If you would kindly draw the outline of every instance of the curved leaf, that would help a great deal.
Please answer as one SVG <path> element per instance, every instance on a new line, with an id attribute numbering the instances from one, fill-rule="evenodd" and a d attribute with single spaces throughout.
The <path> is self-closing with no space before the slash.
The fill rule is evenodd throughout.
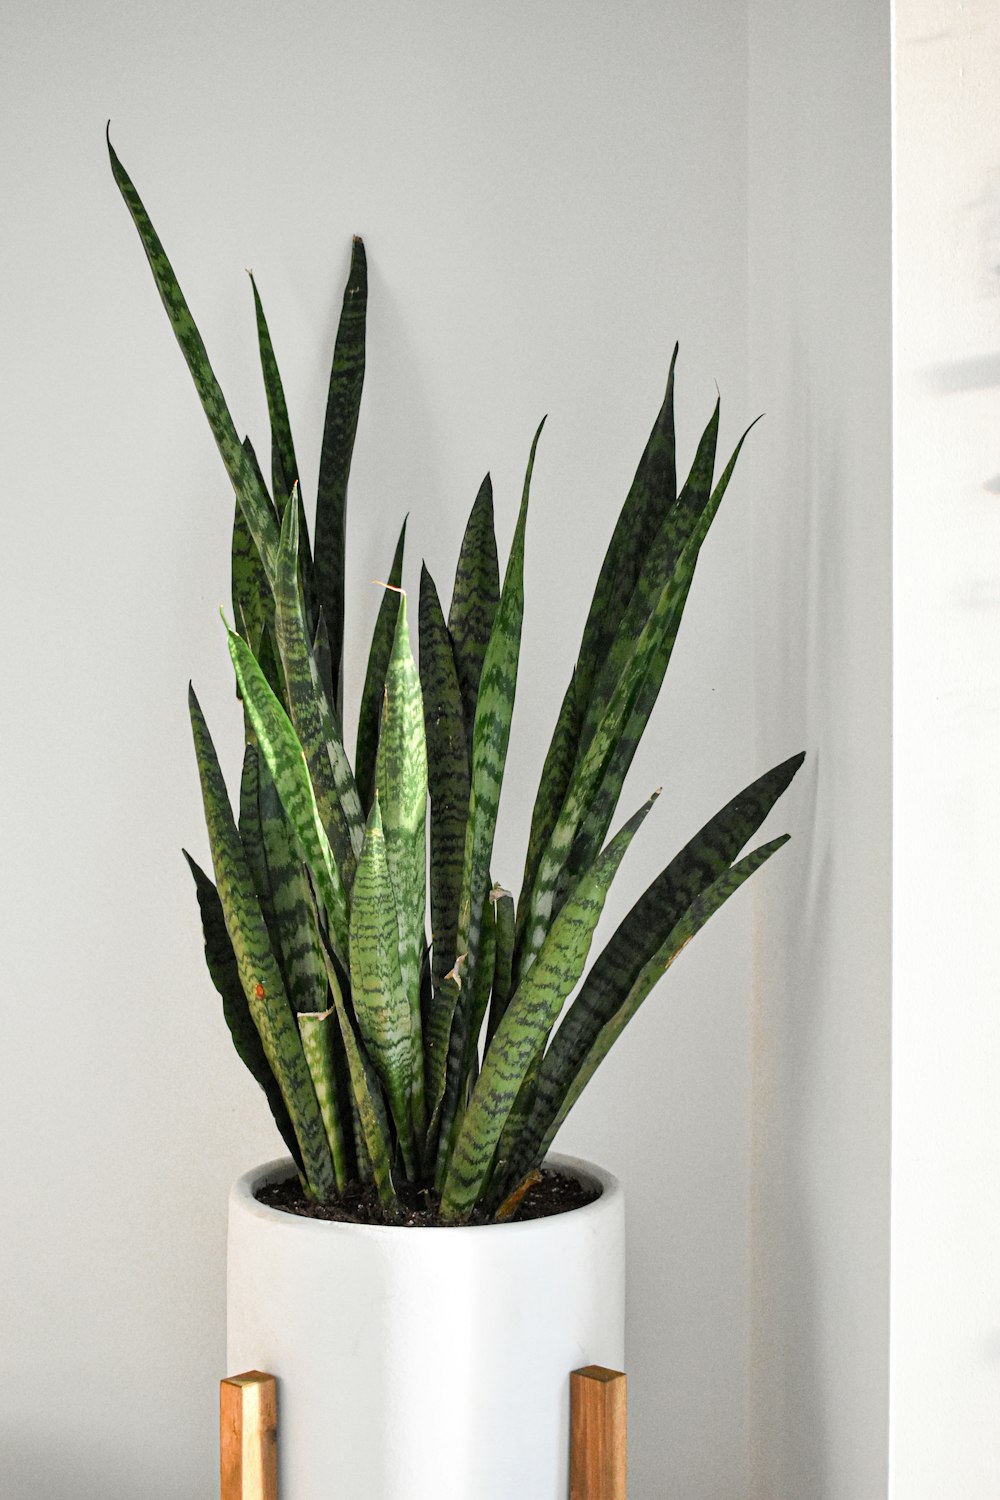
<path id="1" fill-rule="evenodd" d="M 460 551 L 448 622 L 462 698 L 470 754 L 479 684 L 500 597 L 500 579 L 494 524 L 492 482 L 488 473 L 483 481 L 470 514 Z"/>
<path id="2" fill-rule="evenodd" d="M 334 1169 L 310 1074 L 242 848 L 210 734 L 192 688 L 188 696 L 217 889 L 248 1007 L 261 1039 L 268 1063 L 277 1081 L 298 1141 L 305 1175 L 311 1191 L 322 1199 L 335 1191 Z"/>
<path id="3" fill-rule="evenodd" d="M 232 631 L 227 631 L 230 653 L 246 708 L 254 728 L 263 758 L 267 764 L 303 857 L 311 869 L 330 923 L 336 951 L 345 961 L 348 947 L 348 917 L 346 894 L 320 816 L 303 752 L 289 718 L 268 685 L 258 664 L 243 640 Z"/>
<path id="4" fill-rule="evenodd" d="M 513 994 L 488 1050 L 450 1160 L 442 1194 L 441 1213 L 448 1219 L 467 1219 L 486 1182 L 503 1131 L 523 1083 L 543 1049 L 550 1030 L 582 972 L 611 882 L 632 839 L 655 800 L 655 794 L 622 828 L 581 881 L 553 923 L 534 965 Z"/>
<path id="5" fill-rule="evenodd" d="M 223 394 L 214 374 L 202 339 L 166 254 L 135 187 L 113 148 L 108 134 L 108 149 L 114 177 L 138 232 L 160 296 L 189 369 L 210 427 L 254 540 L 269 576 L 273 574 L 278 539 L 277 526 L 269 500 L 239 439 Z"/>

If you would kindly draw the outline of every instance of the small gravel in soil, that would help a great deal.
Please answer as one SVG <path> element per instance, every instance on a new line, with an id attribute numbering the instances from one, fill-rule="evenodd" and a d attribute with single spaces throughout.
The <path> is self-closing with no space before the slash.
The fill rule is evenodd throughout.
<path id="1" fill-rule="evenodd" d="M 259 1202 L 288 1213 L 316 1219 L 374 1225 L 392 1225 L 408 1227 L 451 1227 L 439 1214 L 437 1194 L 430 1192 L 419 1194 L 409 1203 L 401 1203 L 399 1212 L 395 1216 L 384 1210 L 373 1185 L 349 1187 L 336 1201 L 319 1204 L 304 1198 L 298 1179 L 293 1177 L 284 1181 L 267 1184 L 255 1194 Z M 518 1222 L 560 1214 L 585 1206 L 599 1197 L 599 1190 L 586 1186 L 571 1176 L 549 1169 L 543 1169 L 540 1180 L 529 1189 L 507 1222 Z M 481 1225 L 493 1222 L 487 1213 L 478 1209 L 467 1223 Z"/>

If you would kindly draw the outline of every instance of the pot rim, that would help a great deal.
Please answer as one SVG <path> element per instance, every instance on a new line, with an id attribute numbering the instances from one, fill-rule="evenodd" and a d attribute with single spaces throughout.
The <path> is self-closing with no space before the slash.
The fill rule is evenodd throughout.
<path id="1" fill-rule="evenodd" d="M 259 1164 L 237 1178 L 230 1191 L 230 1210 L 301 1233 L 345 1233 L 375 1238 L 414 1234 L 442 1234 L 454 1238 L 458 1236 L 551 1232 L 561 1225 L 581 1226 L 585 1221 L 618 1210 L 624 1196 L 620 1181 L 604 1168 L 585 1159 L 553 1152 L 543 1162 L 600 1188 L 599 1196 L 590 1203 L 560 1213 L 523 1221 L 472 1225 L 381 1225 L 317 1219 L 291 1214 L 260 1202 L 254 1195 L 256 1187 L 296 1174 L 294 1164 L 289 1155 Z"/>

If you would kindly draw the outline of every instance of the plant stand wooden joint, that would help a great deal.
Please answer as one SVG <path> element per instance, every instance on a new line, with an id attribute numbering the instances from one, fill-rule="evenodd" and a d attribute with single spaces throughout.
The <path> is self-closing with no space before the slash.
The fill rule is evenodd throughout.
<path id="1" fill-rule="evenodd" d="M 626 1441 L 627 1383 L 625 1374 L 594 1365 L 571 1374 L 571 1425 L 570 1500 L 626 1500 Z M 277 1500 L 277 1410 L 275 1377 L 255 1371 L 221 1380 L 220 1389 L 220 1454 L 221 1500 Z"/>

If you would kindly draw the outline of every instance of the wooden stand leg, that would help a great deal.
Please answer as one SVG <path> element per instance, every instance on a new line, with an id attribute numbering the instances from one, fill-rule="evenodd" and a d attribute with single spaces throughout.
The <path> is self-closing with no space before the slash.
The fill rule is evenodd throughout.
<path id="1" fill-rule="evenodd" d="M 626 1500 L 626 1447 L 627 1383 L 625 1374 L 596 1366 L 591 1366 L 574 1372 L 571 1377 L 571 1443 L 570 1500 Z"/>
<path id="2" fill-rule="evenodd" d="M 224 1379 L 220 1382 L 220 1458 L 221 1500 L 277 1500 L 276 1395 L 276 1378 L 257 1371 Z"/>

